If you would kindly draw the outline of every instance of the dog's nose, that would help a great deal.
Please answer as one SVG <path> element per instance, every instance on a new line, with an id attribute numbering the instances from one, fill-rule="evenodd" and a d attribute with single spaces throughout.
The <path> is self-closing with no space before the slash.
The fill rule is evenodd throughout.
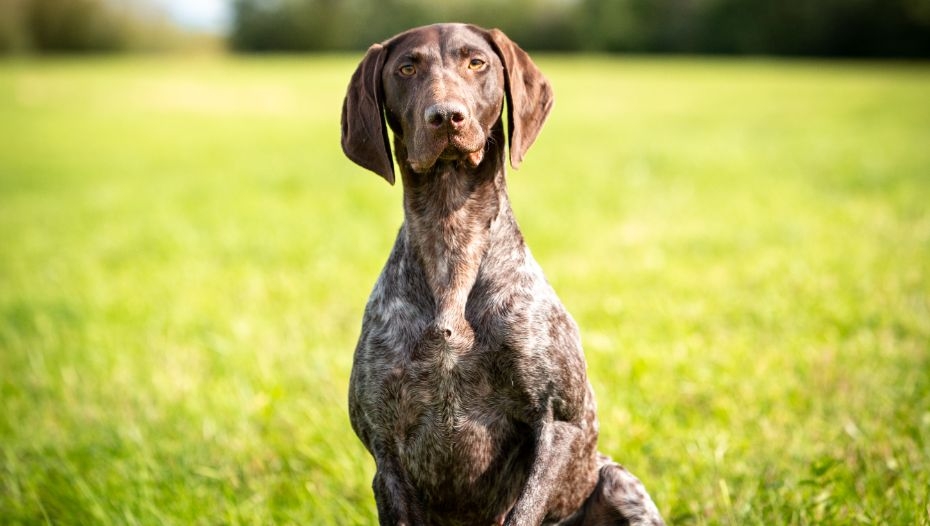
<path id="1" fill-rule="evenodd" d="M 467 109 L 462 104 L 454 102 L 443 102 L 431 105 L 424 111 L 424 120 L 431 126 L 437 128 L 448 126 L 454 129 L 461 127 L 464 123 L 468 115 Z"/>

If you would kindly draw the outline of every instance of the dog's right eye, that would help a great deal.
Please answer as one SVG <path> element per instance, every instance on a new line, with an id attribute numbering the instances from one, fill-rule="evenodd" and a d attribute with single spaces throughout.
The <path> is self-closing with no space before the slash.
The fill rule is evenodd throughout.
<path id="1" fill-rule="evenodd" d="M 410 64 L 405 64 L 399 67 L 398 71 L 401 76 L 408 77 L 413 76 L 416 72 L 416 67 Z"/>

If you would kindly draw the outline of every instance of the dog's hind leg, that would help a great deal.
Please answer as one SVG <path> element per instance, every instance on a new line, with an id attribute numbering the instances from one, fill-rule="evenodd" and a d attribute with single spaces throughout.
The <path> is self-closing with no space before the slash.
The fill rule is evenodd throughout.
<path id="1" fill-rule="evenodd" d="M 657 508 L 641 482 L 630 472 L 604 455 L 599 455 L 599 476 L 597 485 L 580 509 L 572 516 L 559 524 L 562 526 L 664 526 L 664 522 Z"/>

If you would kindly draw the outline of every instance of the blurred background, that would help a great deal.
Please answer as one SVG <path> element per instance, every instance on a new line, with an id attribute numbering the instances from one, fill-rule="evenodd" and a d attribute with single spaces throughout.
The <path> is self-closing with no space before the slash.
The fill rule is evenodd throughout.
<path id="1" fill-rule="evenodd" d="M 817 0 L 802 2 L 769 0 L 479 0 L 472 2 L 440 2 L 421 0 L 6 0 L 0 6 L 0 52 L 13 53 L 148 51 L 200 48 L 228 49 L 239 52 L 358 50 L 407 28 L 438 21 L 459 20 L 502 29 L 526 49 L 559 51 L 806 55 L 840 57 L 930 57 L 930 3 L 926 0 Z"/>
<path id="2" fill-rule="evenodd" d="M 527 243 L 580 329 L 600 417 L 600 448 L 642 478 L 670 525 L 930 524 L 930 61 L 930 0 L 476 0 L 0 0 L 0 524 L 184 525 L 251 524 L 369 525 L 378 522 L 371 487 L 374 463 L 351 429 L 345 399 L 364 304 L 402 223 L 401 191 L 345 159 L 339 144 L 339 112 L 348 82 L 367 46 L 418 24 L 455 20 L 499 27 L 526 49 L 553 85 L 557 103 L 521 168 L 508 173 L 509 195 Z"/>

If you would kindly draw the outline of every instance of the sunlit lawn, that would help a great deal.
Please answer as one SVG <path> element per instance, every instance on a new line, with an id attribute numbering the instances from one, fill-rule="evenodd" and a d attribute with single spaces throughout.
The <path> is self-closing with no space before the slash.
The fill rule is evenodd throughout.
<path id="1" fill-rule="evenodd" d="M 339 150 L 339 111 L 344 88 L 359 56 L 261 59 L 67 59 L 0 62 L 0 524 L 369 524 L 376 521 L 370 485 L 374 465 L 350 429 L 345 400 L 351 357 L 365 300 L 401 222 L 400 191 L 348 162 Z M 601 448 L 640 475 L 670 522 L 681 524 L 930 524 L 930 64 L 542 57 L 538 61 L 556 87 L 555 110 L 521 170 L 510 173 L 510 190 L 525 236 L 554 286 L 581 326 L 601 419 Z"/>

